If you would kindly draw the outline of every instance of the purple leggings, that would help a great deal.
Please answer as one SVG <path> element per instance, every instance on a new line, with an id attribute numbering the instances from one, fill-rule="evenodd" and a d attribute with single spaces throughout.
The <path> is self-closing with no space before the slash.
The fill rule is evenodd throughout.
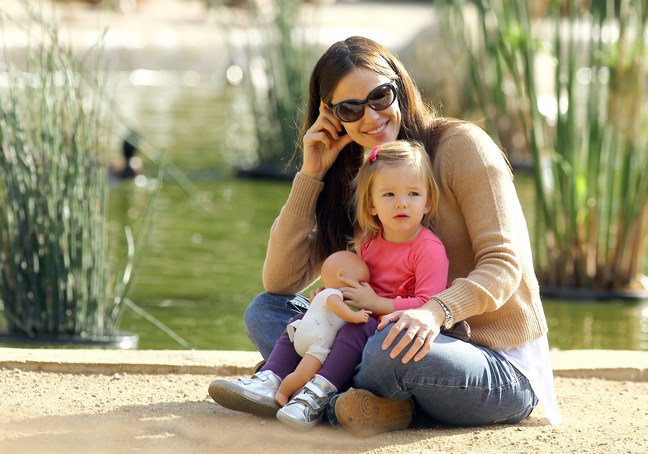
<path id="1" fill-rule="evenodd" d="M 374 334 L 378 323 L 376 319 L 370 317 L 367 323 L 360 324 L 348 323 L 344 324 L 337 334 L 329 354 L 318 373 L 325 378 L 340 391 L 344 391 L 349 386 L 356 367 L 361 361 L 363 349 L 369 337 Z M 262 370 L 270 370 L 282 379 L 295 370 L 302 358 L 295 350 L 294 346 L 285 330 L 275 345 Z M 289 323 L 302 318 L 305 314 L 298 314 L 291 319 Z"/>

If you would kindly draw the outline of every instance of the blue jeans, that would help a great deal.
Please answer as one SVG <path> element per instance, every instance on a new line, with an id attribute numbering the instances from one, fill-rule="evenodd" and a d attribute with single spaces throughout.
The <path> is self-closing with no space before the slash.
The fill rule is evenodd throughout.
<path id="1" fill-rule="evenodd" d="M 402 364 L 399 357 L 393 360 L 389 356 L 389 350 L 383 351 L 381 346 L 390 326 L 370 337 L 364 349 L 362 359 L 353 379 L 353 387 L 370 390 L 377 395 L 397 399 L 413 398 L 417 408 L 417 414 L 440 424 L 459 426 L 472 426 L 499 423 L 516 423 L 528 417 L 538 402 L 528 380 L 503 357 L 490 349 L 441 335 L 436 338 L 433 348 L 421 361 Z M 291 317 L 307 308 L 308 300 L 300 295 L 277 295 L 264 293 L 257 296 L 245 311 L 245 322 L 249 338 L 266 359 Z"/>
<path id="2" fill-rule="evenodd" d="M 245 310 L 244 321 L 249 339 L 265 359 L 269 357 L 275 344 L 284 331 L 290 319 L 299 313 L 305 313 L 309 305 L 309 299 L 299 295 L 280 295 L 268 293 L 260 293 Z"/>
<path id="3" fill-rule="evenodd" d="M 403 364 L 400 360 L 404 353 L 393 359 L 389 357 L 389 350 L 383 351 L 381 346 L 392 324 L 369 339 L 363 352 L 363 358 L 353 379 L 353 387 L 369 390 L 378 395 L 395 399 L 413 398 L 417 406 L 428 418 L 437 423 L 456 426 L 472 426 L 501 423 L 516 423 L 528 417 L 538 402 L 527 378 L 499 354 L 487 348 L 442 335 L 437 337 L 429 353 L 420 361 Z"/>

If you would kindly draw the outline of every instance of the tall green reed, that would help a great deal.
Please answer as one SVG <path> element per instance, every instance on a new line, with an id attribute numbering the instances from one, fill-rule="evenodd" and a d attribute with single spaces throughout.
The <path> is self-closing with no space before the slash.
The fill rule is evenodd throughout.
<path id="1" fill-rule="evenodd" d="M 107 227 L 108 177 L 107 156 L 111 118 L 105 100 L 109 95 L 107 82 L 100 71 L 101 43 L 80 57 L 75 56 L 70 45 L 62 42 L 56 21 L 46 18 L 42 6 L 39 11 L 26 7 L 27 19 L 20 22 L 31 43 L 26 51 L 27 58 L 22 69 L 5 48 L 0 91 L 0 308 L 9 334 L 32 337 L 47 336 L 79 336 L 83 338 L 108 337 L 116 333 L 138 262 L 136 252 L 143 239 L 130 237 L 129 253 L 124 263 L 117 265 L 110 257 Z"/>
<path id="2" fill-rule="evenodd" d="M 304 34 L 304 27 L 298 27 L 301 0 L 247 1 L 244 8 L 235 8 L 224 6 L 227 2 L 212 0 L 211 3 L 220 23 L 226 29 L 226 40 L 232 62 L 243 71 L 242 84 L 250 114 L 244 118 L 252 123 L 254 139 L 251 143 L 240 140 L 232 146 L 238 149 L 239 166 L 244 174 L 272 176 L 279 176 L 287 172 L 286 166 L 296 146 L 301 122 L 302 99 L 307 87 L 310 68 L 313 58 Z M 244 134 L 245 128 L 241 128 L 239 132 Z"/>
<path id="3" fill-rule="evenodd" d="M 534 243 L 536 267 L 540 281 L 546 290 L 567 287 L 610 291 L 618 295 L 646 294 L 640 283 L 648 221 L 648 105 L 645 94 L 647 63 L 648 7 L 643 0 L 585 2 L 557 1 L 544 2 L 547 12 L 533 19 L 528 2 L 508 2 L 504 0 L 476 0 L 471 7 L 461 0 L 451 0 L 446 3 L 450 36 L 463 43 L 466 54 L 469 87 L 491 133 L 498 136 L 502 122 L 517 124 L 532 158 L 537 202 Z"/>

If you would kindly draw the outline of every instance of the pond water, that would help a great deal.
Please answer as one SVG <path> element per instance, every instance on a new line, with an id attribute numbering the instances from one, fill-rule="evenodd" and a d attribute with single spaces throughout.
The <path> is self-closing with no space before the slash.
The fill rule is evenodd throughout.
<path id="1" fill-rule="evenodd" d="M 239 88 L 227 86 L 208 75 L 185 73 L 158 76 L 153 80 L 130 74 L 121 75 L 117 99 L 124 123 L 135 128 L 147 141 L 143 152 L 155 159 L 162 150 L 167 161 L 167 172 L 155 206 L 154 221 L 148 239 L 148 249 L 130 297 L 137 305 L 162 322 L 194 349 L 253 350 L 245 334 L 242 317 L 245 307 L 256 294 L 262 291 L 261 271 L 269 227 L 281 207 L 290 188 L 289 182 L 245 180 L 233 177 L 232 166 L 235 157 L 228 156 L 226 141 L 245 139 L 239 119 L 241 96 Z M 549 328 L 550 347 L 561 349 L 609 349 L 648 350 L 648 302 L 595 301 L 567 301 L 544 299 Z M 111 190 L 110 214 L 112 229 L 118 233 L 124 224 L 138 224 L 150 197 L 150 180 L 156 176 L 155 164 L 145 159 L 145 172 L 149 178 L 149 185 L 138 185 L 130 181 L 115 185 Z M 176 349 L 185 347 L 131 310 L 126 310 L 121 329 L 139 335 L 139 349 Z M 527 208 L 531 203 L 530 180 L 522 174 L 516 177 L 518 188 Z"/>

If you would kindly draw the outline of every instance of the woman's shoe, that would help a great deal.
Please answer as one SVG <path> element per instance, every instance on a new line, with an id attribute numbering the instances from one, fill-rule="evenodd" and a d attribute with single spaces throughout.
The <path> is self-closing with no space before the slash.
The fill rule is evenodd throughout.
<path id="1" fill-rule="evenodd" d="M 265 370 L 254 374 L 251 378 L 244 378 L 233 381 L 223 380 L 214 380 L 209 386 L 209 394 L 215 402 L 224 407 L 234 410 L 248 413 L 264 417 L 274 417 L 280 407 L 275 401 L 274 397 L 281 383 L 281 379 L 270 370 Z"/>
<path id="2" fill-rule="evenodd" d="M 310 429 L 319 423 L 323 417 L 330 399 L 338 390 L 328 380 L 316 374 L 315 377 L 305 384 L 301 391 L 276 413 L 277 419 L 295 428 L 302 430 L 306 430 Z"/>
<path id="3" fill-rule="evenodd" d="M 344 393 L 340 394 L 331 402 L 336 421 L 344 428 L 353 434 L 366 437 L 389 431 L 407 428 L 412 420 L 414 412 L 414 404 L 411 399 L 399 400 L 379 397 L 366 390 L 358 389 L 352 389 Z"/>

